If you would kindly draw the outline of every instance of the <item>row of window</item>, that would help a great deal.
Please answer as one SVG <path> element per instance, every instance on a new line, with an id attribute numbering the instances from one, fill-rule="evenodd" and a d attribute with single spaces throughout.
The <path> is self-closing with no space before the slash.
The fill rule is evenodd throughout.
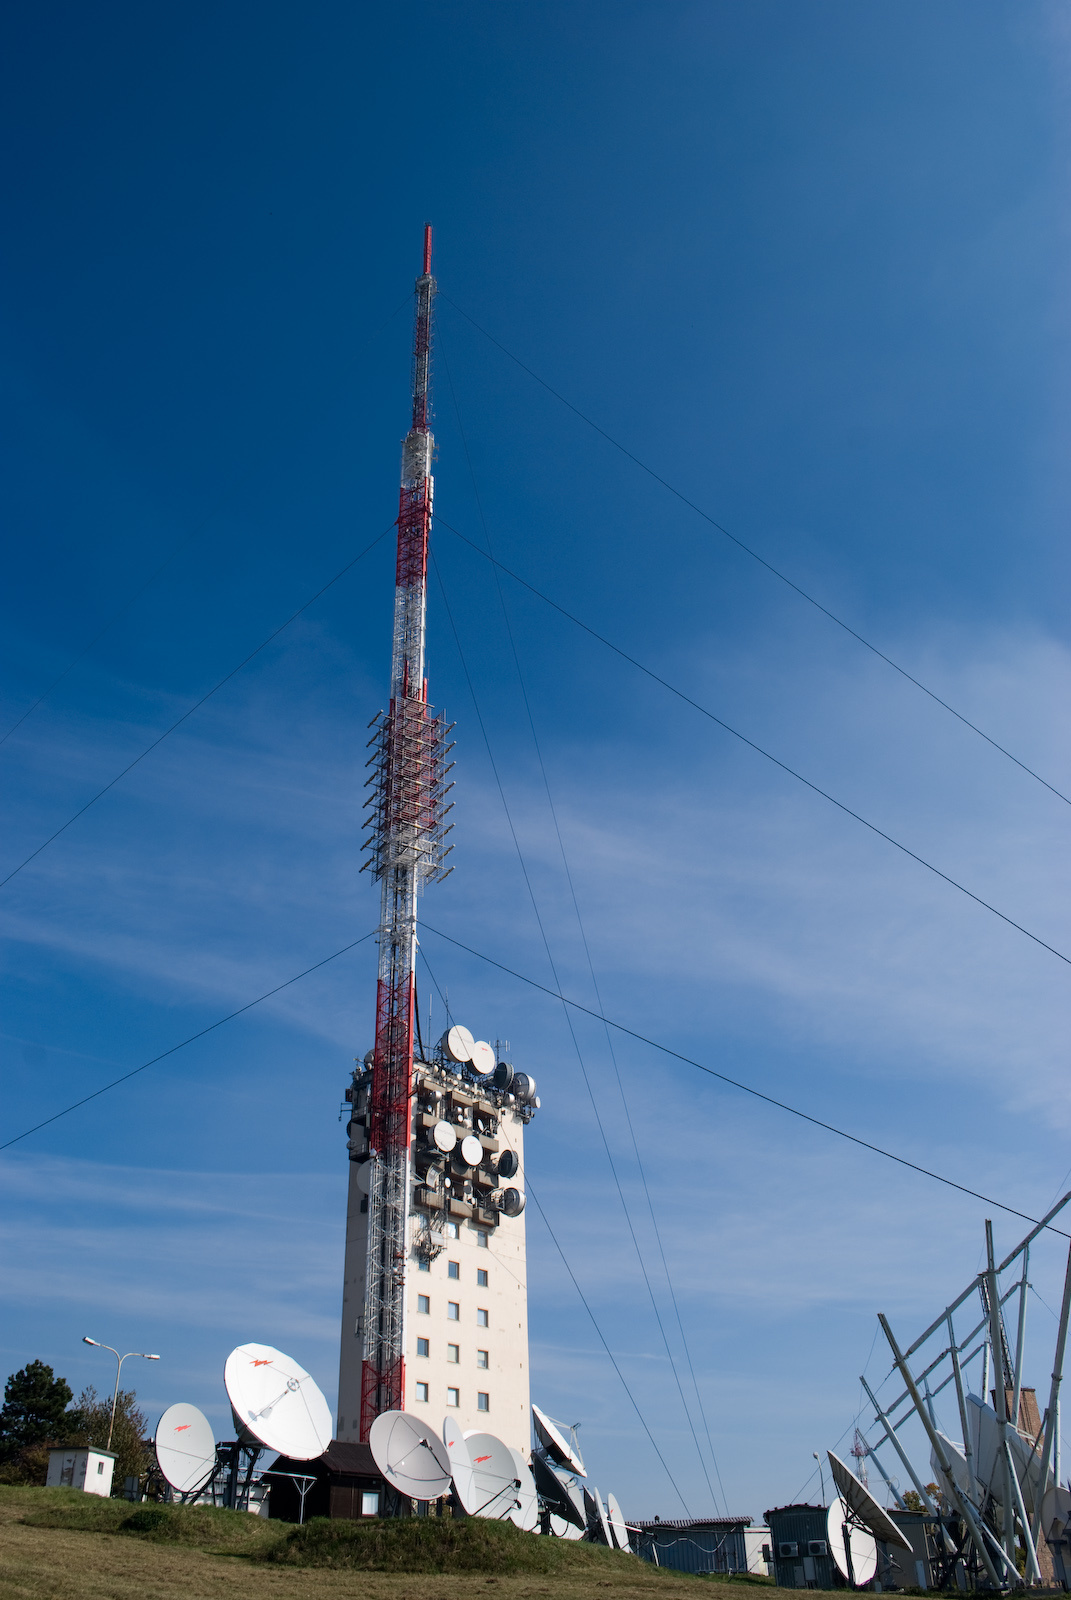
<path id="1" fill-rule="evenodd" d="M 446 1403 L 449 1408 L 458 1408 L 460 1404 L 460 1388 L 448 1386 L 446 1390 Z M 429 1402 L 429 1384 L 419 1380 L 415 1385 L 416 1397 L 417 1402 Z M 477 1392 L 477 1411 L 485 1413 L 489 1411 L 489 1394 L 485 1392 Z"/>
<path id="2" fill-rule="evenodd" d="M 482 1248 L 489 1248 L 489 1235 L 487 1230 L 483 1229 L 474 1230 L 476 1246 Z M 451 1221 L 446 1223 L 446 1236 L 450 1239 L 460 1239 L 461 1235 L 460 1225 L 456 1222 Z M 425 1259 L 420 1259 L 418 1265 L 420 1271 L 430 1271 L 430 1262 Z"/>
<path id="3" fill-rule="evenodd" d="M 430 1315 L 431 1305 L 430 1295 L 420 1294 L 417 1297 L 417 1314 Z M 447 1302 L 447 1320 L 460 1321 L 460 1304 L 456 1302 Z M 476 1308 L 476 1322 L 478 1327 L 489 1327 L 489 1311 L 485 1308 Z"/>
<path id="4" fill-rule="evenodd" d="M 460 1262 L 448 1260 L 448 1278 L 454 1280 L 460 1280 Z M 488 1269 L 477 1268 L 476 1274 L 477 1286 L 487 1288 L 489 1280 Z"/>
<path id="5" fill-rule="evenodd" d="M 447 1343 L 447 1362 L 458 1365 L 460 1361 L 460 1346 L 455 1343 Z M 416 1352 L 418 1357 L 426 1358 L 430 1356 L 430 1340 L 426 1338 L 418 1338 L 416 1342 Z M 489 1351 L 477 1349 L 476 1354 L 476 1367 L 485 1369 L 489 1367 Z"/>

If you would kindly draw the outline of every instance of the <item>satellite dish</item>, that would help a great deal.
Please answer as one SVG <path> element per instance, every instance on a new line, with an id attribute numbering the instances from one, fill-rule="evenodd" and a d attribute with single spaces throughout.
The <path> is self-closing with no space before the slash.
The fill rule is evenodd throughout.
<path id="1" fill-rule="evenodd" d="M 863 1523 L 876 1540 L 911 1551 L 912 1547 L 898 1526 L 874 1498 L 858 1478 L 832 1451 L 827 1451 L 831 1472 L 840 1496 L 857 1520 Z"/>
<path id="2" fill-rule="evenodd" d="M 538 1491 L 548 1506 L 552 1514 L 565 1519 L 581 1533 L 586 1529 L 587 1522 L 581 1493 L 574 1485 L 563 1481 L 539 1452 L 532 1455 L 532 1469 Z"/>
<path id="3" fill-rule="evenodd" d="M 531 1102 L 536 1096 L 536 1079 L 527 1074 L 514 1072 L 512 1082 L 512 1090 L 519 1100 L 523 1102 Z"/>
<path id="4" fill-rule="evenodd" d="M 309 1460 L 322 1454 L 332 1440 L 332 1416 L 326 1401 L 313 1379 L 298 1363 L 272 1346 L 250 1343 L 235 1348 L 226 1360 L 224 1382 L 234 1412 L 236 1427 L 270 1449 L 299 1460 Z"/>
<path id="5" fill-rule="evenodd" d="M 483 1041 L 475 1041 L 472 1046 L 469 1060 L 475 1072 L 481 1076 L 487 1076 L 495 1071 L 495 1052 L 489 1044 Z"/>
<path id="6" fill-rule="evenodd" d="M 1053 1484 L 1047 1490 L 1042 1501 L 1041 1532 L 1044 1537 L 1062 1538 L 1071 1513 L 1071 1492 L 1061 1485 Z"/>
<path id="7" fill-rule="evenodd" d="M 496 1168 L 497 1175 L 502 1178 L 508 1179 L 516 1175 L 519 1170 L 519 1158 L 516 1151 L 507 1148 L 500 1154 Z"/>
<path id="8" fill-rule="evenodd" d="M 444 1155 L 451 1154 L 457 1142 L 456 1132 L 452 1125 L 446 1120 L 438 1120 L 430 1131 L 430 1142 L 438 1152 Z"/>
<path id="9" fill-rule="evenodd" d="M 972 1496 L 969 1473 L 966 1460 L 962 1447 L 937 1430 L 944 1453 L 952 1470 L 951 1474 L 954 1486 L 960 1493 Z M 950 1484 L 938 1461 L 936 1452 L 931 1446 L 930 1457 L 932 1470 L 939 1487 L 946 1496 L 950 1495 Z"/>
<path id="10" fill-rule="evenodd" d="M 370 1192 L 373 1166 L 373 1162 L 369 1160 L 357 1165 L 355 1173 L 355 1184 L 360 1193 L 367 1196 Z"/>
<path id="11" fill-rule="evenodd" d="M 524 1192 L 516 1188 L 510 1187 L 503 1191 L 499 1200 L 499 1208 L 506 1216 L 517 1217 L 523 1212 L 526 1203 Z"/>
<path id="12" fill-rule="evenodd" d="M 473 1134 L 468 1134 L 461 1140 L 459 1153 L 461 1159 L 467 1166 L 474 1167 L 479 1165 L 483 1159 L 484 1149 L 478 1137 Z"/>
<path id="13" fill-rule="evenodd" d="M 531 1408 L 533 1420 L 538 1438 L 553 1460 L 580 1477 L 586 1477 L 586 1471 L 578 1449 L 567 1441 L 559 1426 L 533 1404 Z"/>
<path id="14" fill-rule="evenodd" d="M 610 1531 L 617 1548 L 624 1551 L 630 1551 L 630 1545 L 625 1521 L 616 1498 L 612 1493 L 608 1493 L 606 1499 L 606 1506 Z"/>
<path id="15" fill-rule="evenodd" d="M 538 1500 L 535 1482 L 532 1472 L 519 1451 L 511 1447 L 519 1486 L 517 1490 L 517 1503 L 509 1515 L 512 1522 L 524 1531 L 535 1531 L 538 1525 L 539 1513 Z"/>
<path id="16" fill-rule="evenodd" d="M 873 1579 L 877 1571 L 877 1548 L 875 1539 L 870 1531 L 853 1524 L 847 1520 L 849 1513 L 845 1502 L 838 1495 L 827 1512 L 827 1535 L 829 1550 L 838 1569 L 844 1578 L 858 1587 L 863 1587 Z M 849 1569 L 846 1540 L 850 1543 L 851 1565 Z M 897 1529 L 897 1544 L 904 1543 Z"/>
<path id="17" fill-rule="evenodd" d="M 216 1451 L 212 1426 L 200 1410 L 191 1404 L 177 1403 L 166 1409 L 157 1424 L 155 1442 L 157 1461 L 161 1472 L 172 1488 L 183 1494 L 199 1489 L 207 1482 L 215 1467 Z"/>
<path id="18" fill-rule="evenodd" d="M 443 1425 L 443 1441 L 446 1449 L 455 1496 L 466 1515 L 474 1514 L 476 1503 L 472 1464 L 463 1434 L 453 1419 L 445 1418 Z"/>
<path id="19" fill-rule="evenodd" d="M 501 1091 L 505 1091 L 509 1089 L 513 1081 L 514 1073 L 512 1066 L 503 1061 L 497 1063 L 494 1070 L 493 1077 L 494 1086 Z"/>
<path id="20" fill-rule="evenodd" d="M 470 1061 L 474 1044 L 473 1034 L 466 1028 L 458 1024 L 449 1028 L 444 1034 L 440 1042 L 445 1054 L 456 1063 L 461 1064 Z"/>
<path id="21" fill-rule="evenodd" d="M 551 1532 L 555 1537 L 577 1540 L 583 1538 L 583 1530 L 578 1527 L 571 1521 L 551 1511 L 549 1520 Z"/>
<path id="22" fill-rule="evenodd" d="M 585 1507 L 587 1511 L 589 1528 L 597 1540 L 612 1548 L 616 1545 L 611 1532 L 601 1497 L 597 1488 L 593 1486 L 590 1491 L 585 1487 L 583 1491 Z"/>
<path id="23" fill-rule="evenodd" d="M 429 1430 L 421 1419 L 403 1411 L 386 1411 L 375 1418 L 369 1431 L 368 1441 L 375 1463 L 386 1480 L 405 1497 L 426 1501 L 436 1499 L 450 1490 L 451 1475 L 448 1454 L 444 1444 Z"/>
<path id="24" fill-rule="evenodd" d="M 510 1516 L 519 1498 L 516 1465 L 512 1451 L 496 1437 L 487 1433 L 474 1432 L 467 1435 L 465 1441 L 472 1466 L 475 1494 L 474 1514 L 491 1519 L 502 1520 Z"/>

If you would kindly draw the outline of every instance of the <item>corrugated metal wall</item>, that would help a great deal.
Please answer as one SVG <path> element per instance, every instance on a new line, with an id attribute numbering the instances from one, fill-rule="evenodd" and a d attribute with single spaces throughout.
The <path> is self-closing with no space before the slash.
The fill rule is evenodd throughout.
<path id="1" fill-rule="evenodd" d="M 643 1558 L 662 1567 L 689 1573 L 746 1571 L 747 1561 L 742 1526 L 723 1529 L 680 1529 L 667 1526 L 656 1531 L 649 1530 L 633 1537 L 634 1546 Z"/>
<path id="2" fill-rule="evenodd" d="M 775 1582 L 781 1587 L 830 1589 L 842 1583 L 831 1556 L 810 1556 L 807 1547 L 813 1541 L 827 1541 L 827 1511 L 820 1507 L 792 1507 L 769 1510 L 767 1517 L 771 1537 Z M 780 1556 L 779 1547 L 786 1543 L 793 1543 L 798 1547 L 796 1556 Z"/>

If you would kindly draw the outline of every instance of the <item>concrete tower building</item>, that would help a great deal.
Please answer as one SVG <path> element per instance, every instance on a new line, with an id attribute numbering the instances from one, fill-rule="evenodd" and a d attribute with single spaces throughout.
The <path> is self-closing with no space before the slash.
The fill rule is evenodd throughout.
<path id="1" fill-rule="evenodd" d="M 403 1408 L 427 1419 L 437 1430 L 446 1415 L 455 1415 L 463 1429 L 484 1429 L 527 1454 L 530 1438 L 523 1132 L 538 1106 L 534 1082 L 461 1027 L 452 1027 L 435 1049 L 417 1048 L 415 973 L 418 896 L 426 884 L 446 875 L 449 726 L 428 705 L 425 672 L 426 578 L 433 495 L 430 402 L 431 316 L 436 284 L 431 275 L 431 229 L 425 229 L 423 274 L 416 281 L 412 426 L 403 443 L 390 708 L 373 722 L 367 862 L 382 887 L 375 1042 L 346 1090 L 350 1166 L 337 1427 L 340 1441 L 364 1441 L 377 1414 Z"/>

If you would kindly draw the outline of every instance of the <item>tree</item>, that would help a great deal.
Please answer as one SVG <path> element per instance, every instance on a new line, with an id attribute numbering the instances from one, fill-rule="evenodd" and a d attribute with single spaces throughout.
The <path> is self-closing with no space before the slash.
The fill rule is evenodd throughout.
<path id="1" fill-rule="evenodd" d="M 68 1409 L 73 1393 L 65 1380 L 55 1376 L 52 1368 L 38 1359 L 8 1378 L 4 1392 L 4 1404 L 0 1412 L 0 1481 L 44 1483 L 47 1470 L 47 1444 L 68 1443 L 80 1425 L 79 1415 Z"/>
<path id="2" fill-rule="evenodd" d="M 116 1402 L 115 1417 L 110 1446 L 116 1457 L 113 1475 L 113 1493 L 121 1494 L 127 1476 L 142 1477 L 150 1465 L 150 1454 L 144 1437 L 147 1425 L 145 1416 L 137 1406 L 135 1391 L 119 1390 Z M 107 1396 L 99 1397 L 94 1387 L 88 1386 L 80 1395 L 76 1413 L 78 1442 L 102 1449 L 106 1448 L 111 1420 L 112 1402 Z"/>

